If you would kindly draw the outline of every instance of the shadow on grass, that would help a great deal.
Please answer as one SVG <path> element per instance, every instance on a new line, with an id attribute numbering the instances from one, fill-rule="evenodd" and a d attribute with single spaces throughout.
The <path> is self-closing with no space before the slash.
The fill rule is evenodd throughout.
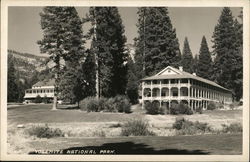
<path id="1" fill-rule="evenodd" d="M 61 154 L 136 154 L 140 154 L 163 155 L 170 154 L 175 155 L 173 154 L 184 155 L 202 155 L 209 154 L 209 152 L 207 152 L 200 150 L 194 150 L 176 149 L 172 149 L 156 150 L 152 147 L 148 147 L 148 145 L 142 144 L 143 143 L 138 144 L 131 142 L 123 142 L 119 143 L 107 143 L 100 146 L 94 146 L 76 147 L 72 147 L 64 149 L 61 150 Z M 40 154 L 34 151 L 29 153 L 30 154 Z"/>
<path id="2" fill-rule="evenodd" d="M 61 105 L 57 107 L 57 109 L 62 110 L 79 110 L 80 108 L 80 107 L 73 105 L 75 106 L 67 105 Z"/>

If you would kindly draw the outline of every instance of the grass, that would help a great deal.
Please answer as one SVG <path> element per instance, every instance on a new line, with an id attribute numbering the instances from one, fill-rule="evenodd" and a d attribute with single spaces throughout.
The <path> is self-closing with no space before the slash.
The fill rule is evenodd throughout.
<path id="1" fill-rule="evenodd" d="M 137 118 L 141 118 L 144 116 L 141 114 L 133 114 L 111 113 L 106 113 L 92 112 L 88 113 L 83 111 L 72 109 L 74 110 L 62 110 L 60 109 L 56 111 L 51 111 L 51 109 L 52 105 L 45 104 L 43 105 L 25 105 L 25 106 L 8 109 L 8 122 L 13 122 L 21 124 L 30 123 L 63 123 L 84 122 L 108 122 L 113 121 L 122 122 L 127 121 L 131 119 Z"/>
<path id="2" fill-rule="evenodd" d="M 210 135 L 184 136 L 162 137 L 131 137 L 109 138 L 64 138 L 52 139 L 49 141 L 33 141 L 28 144 L 35 150 L 53 150 L 62 149 L 65 151 L 74 149 L 79 150 L 93 149 L 97 150 L 100 149 L 104 149 L 115 150 L 116 154 L 201 154 L 224 155 L 233 155 L 242 153 L 242 134 L 227 134 L 223 135 L 219 134 L 220 135 Z M 59 144 L 55 145 L 55 142 Z"/>
<path id="3" fill-rule="evenodd" d="M 213 128 L 221 127 L 222 123 L 228 125 L 237 122 L 242 122 L 242 110 L 230 110 L 226 111 L 222 110 L 206 111 L 202 114 L 186 115 L 149 115 L 145 114 L 145 110 L 140 109 L 136 104 L 132 108 L 133 113 L 129 114 L 119 113 L 107 113 L 93 112 L 89 113 L 75 109 L 60 109 L 56 111 L 51 111 L 52 105 L 46 104 L 41 104 L 37 105 L 24 105 L 8 108 L 7 112 L 8 116 L 8 143 L 8 152 L 27 153 L 27 150 L 42 149 L 65 149 L 73 147 L 84 147 L 89 146 L 93 147 L 102 146 L 119 147 L 118 150 L 123 147 L 127 149 L 119 151 L 126 154 L 126 150 L 134 151 L 136 153 L 140 153 L 140 150 L 157 154 L 184 153 L 191 154 L 189 153 L 228 154 L 241 154 L 242 134 L 220 134 L 196 136 L 153 137 L 119 137 L 122 127 L 127 121 L 131 121 L 134 119 L 140 119 L 149 121 L 149 130 L 154 132 L 159 136 L 171 136 L 176 135 L 174 130 L 171 129 L 176 117 L 181 116 L 188 120 L 192 121 L 207 122 Z M 54 129 L 58 128 L 66 133 L 66 137 L 54 139 L 33 139 L 29 137 L 21 138 L 22 131 L 29 128 L 34 125 L 44 124 L 48 123 L 50 127 Z M 25 128 L 23 129 L 17 129 L 17 124 L 24 124 Z M 196 151 L 198 150 L 202 150 L 202 152 Z"/>

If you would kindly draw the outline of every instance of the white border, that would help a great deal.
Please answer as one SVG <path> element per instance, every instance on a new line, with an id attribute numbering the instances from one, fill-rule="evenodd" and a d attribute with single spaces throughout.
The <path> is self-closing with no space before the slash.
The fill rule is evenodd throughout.
<path id="1" fill-rule="evenodd" d="M 148 0 L 127 0 L 129 1 L 117 0 L 78 0 L 2 0 L 1 3 L 1 83 L 1 97 L 0 101 L 1 105 L 1 160 L 30 160 L 34 161 L 49 160 L 53 160 L 58 161 L 62 160 L 67 161 L 71 160 L 80 161 L 95 161 L 99 160 L 106 161 L 123 161 L 127 160 L 154 161 L 219 161 L 249 161 L 249 45 L 249 0 L 167 0 L 150 1 Z M 7 150 L 7 89 L 7 42 L 7 22 L 8 12 L 7 10 L 8 6 L 60 6 L 123 6 L 125 7 L 132 6 L 136 7 L 141 6 L 157 6 L 180 7 L 222 7 L 226 6 L 231 7 L 243 7 L 243 29 L 244 51 L 243 58 L 244 74 L 243 78 L 244 82 L 243 89 L 243 155 L 8 155 L 6 150 Z"/>

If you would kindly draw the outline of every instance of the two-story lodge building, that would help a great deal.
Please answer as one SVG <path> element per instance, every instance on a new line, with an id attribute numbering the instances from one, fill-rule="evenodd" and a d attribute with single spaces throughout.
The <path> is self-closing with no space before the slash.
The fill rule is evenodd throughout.
<path id="1" fill-rule="evenodd" d="M 165 106 L 169 108 L 172 102 L 178 103 L 182 102 L 189 105 L 193 111 L 194 110 L 199 107 L 206 109 L 208 105 L 209 101 L 218 102 L 224 105 L 232 103 L 232 92 L 225 88 L 212 81 L 199 77 L 195 73 L 191 74 L 182 70 L 184 69 L 181 67 L 178 69 L 169 66 L 153 76 L 142 79 L 142 107 L 147 102 L 159 102 L 160 106 Z"/>
<path id="2" fill-rule="evenodd" d="M 53 100 L 54 94 L 54 88 L 55 80 L 53 79 L 48 80 L 40 81 L 33 85 L 31 89 L 27 89 L 25 90 L 25 94 L 24 98 L 26 103 L 33 102 L 38 95 L 42 98 L 46 97 L 50 100 Z"/>

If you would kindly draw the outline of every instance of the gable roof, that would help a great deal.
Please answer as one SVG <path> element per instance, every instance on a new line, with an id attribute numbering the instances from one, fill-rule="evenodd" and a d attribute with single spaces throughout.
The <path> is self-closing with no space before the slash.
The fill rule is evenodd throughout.
<path id="1" fill-rule="evenodd" d="M 48 86 L 54 86 L 55 82 L 55 79 L 48 79 L 50 80 L 46 80 L 40 81 L 33 85 L 33 87 L 37 87 Z"/>
<path id="2" fill-rule="evenodd" d="M 167 67 L 155 75 L 150 77 L 146 77 L 140 80 L 143 80 L 141 81 L 149 80 L 153 80 L 170 79 L 186 79 L 184 78 L 189 79 L 187 78 L 197 80 L 208 84 L 222 89 L 227 91 L 231 92 L 230 90 L 225 88 L 214 82 L 207 79 L 205 79 L 201 77 L 194 75 L 184 71 L 180 71 L 180 70 L 170 66 Z M 177 73 L 179 74 L 164 75 L 160 75 L 163 73 L 167 70 L 170 69 Z"/>

